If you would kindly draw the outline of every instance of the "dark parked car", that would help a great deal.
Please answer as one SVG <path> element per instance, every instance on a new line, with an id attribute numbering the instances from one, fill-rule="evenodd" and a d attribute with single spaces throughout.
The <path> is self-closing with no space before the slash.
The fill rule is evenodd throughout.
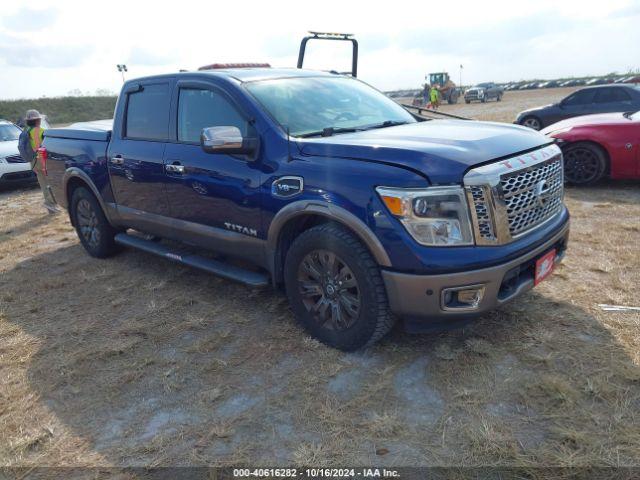
<path id="1" fill-rule="evenodd" d="M 464 99 L 467 104 L 476 100 L 484 103 L 488 100 L 494 98 L 498 101 L 501 101 L 501 99 L 504 94 L 504 88 L 491 82 L 481 83 L 466 90 L 464 94 Z"/>
<path id="2" fill-rule="evenodd" d="M 603 113 L 636 111 L 640 109 L 640 87 L 631 85 L 618 85 L 612 84 L 581 89 L 573 93 L 558 103 L 526 110 L 520 113 L 514 122 L 538 130 L 565 119 L 583 115 Z"/>

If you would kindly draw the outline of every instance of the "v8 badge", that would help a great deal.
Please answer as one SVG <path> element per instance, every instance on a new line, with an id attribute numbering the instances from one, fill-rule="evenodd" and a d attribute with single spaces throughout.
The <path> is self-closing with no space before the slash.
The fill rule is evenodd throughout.
<path id="1" fill-rule="evenodd" d="M 271 192 L 273 196 L 283 198 L 289 198 L 302 193 L 304 185 L 303 177 L 293 176 L 284 176 L 275 180 L 272 184 Z"/>

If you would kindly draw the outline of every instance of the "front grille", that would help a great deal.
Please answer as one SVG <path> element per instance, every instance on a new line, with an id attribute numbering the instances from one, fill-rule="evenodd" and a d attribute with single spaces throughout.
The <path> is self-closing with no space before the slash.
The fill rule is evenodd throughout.
<path id="1" fill-rule="evenodd" d="M 8 163 L 26 163 L 20 155 L 10 155 L 12 156 L 8 156 L 5 158 Z"/>
<path id="2" fill-rule="evenodd" d="M 563 189 L 562 157 L 557 157 L 550 160 L 517 172 L 501 176 L 501 185 L 503 196 L 506 206 L 510 233 L 513 238 L 542 223 L 560 211 L 562 205 Z M 541 183 L 544 187 L 544 198 L 541 197 L 539 190 Z"/>
<path id="3" fill-rule="evenodd" d="M 467 173 L 464 180 L 474 228 L 476 245 L 494 245 L 508 243 L 541 225 L 561 212 L 563 207 L 563 161 L 560 149 L 555 145 L 550 145 L 539 150 L 476 168 Z"/>
<path id="4" fill-rule="evenodd" d="M 476 222 L 479 235 L 484 239 L 491 240 L 495 239 L 493 226 L 490 215 L 489 216 L 488 206 L 483 188 L 479 186 L 473 186 L 468 188 L 471 193 L 474 211 L 475 211 Z"/>

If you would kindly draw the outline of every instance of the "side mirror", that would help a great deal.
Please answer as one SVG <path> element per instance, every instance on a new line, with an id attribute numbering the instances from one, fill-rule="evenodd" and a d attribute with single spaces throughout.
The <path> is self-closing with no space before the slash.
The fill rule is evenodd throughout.
<path id="1" fill-rule="evenodd" d="M 257 138 L 247 137 L 243 137 L 240 129 L 234 126 L 220 126 L 216 127 L 207 127 L 202 130 L 200 139 L 201 147 L 205 152 L 215 154 L 238 154 L 251 155 L 257 151 L 258 143 Z"/>

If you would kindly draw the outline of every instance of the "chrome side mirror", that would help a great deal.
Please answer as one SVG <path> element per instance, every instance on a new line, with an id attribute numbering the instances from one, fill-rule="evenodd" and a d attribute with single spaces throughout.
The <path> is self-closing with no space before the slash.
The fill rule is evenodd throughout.
<path id="1" fill-rule="evenodd" d="M 216 127 L 207 127 L 202 130 L 200 139 L 201 147 L 205 152 L 215 154 L 238 154 L 251 155 L 257 151 L 258 143 L 257 138 L 247 137 L 243 137 L 240 129 L 234 126 L 220 126 Z"/>

